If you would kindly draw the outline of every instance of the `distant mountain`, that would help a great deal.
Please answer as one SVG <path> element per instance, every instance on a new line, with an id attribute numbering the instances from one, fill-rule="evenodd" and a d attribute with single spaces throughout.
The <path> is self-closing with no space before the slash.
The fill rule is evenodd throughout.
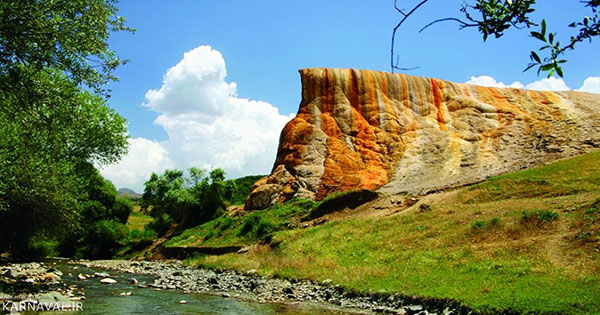
<path id="1" fill-rule="evenodd" d="M 142 196 L 142 195 L 136 192 L 131 189 L 127 188 L 119 188 L 117 192 L 118 195 L 121 196 L 132 198 L 141 198 Z"/>

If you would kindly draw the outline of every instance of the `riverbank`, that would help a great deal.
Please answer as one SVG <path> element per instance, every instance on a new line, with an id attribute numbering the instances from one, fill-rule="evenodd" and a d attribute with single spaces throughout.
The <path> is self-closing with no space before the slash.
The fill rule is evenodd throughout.
<path id="1" fill-rule="evenodd" d="M 249 270 L 245 273 L 229 270 L 208 270 L 183 265 L 181 261 L 140 261 L 107 260 L 103 261 L 80 261 L 74 262 L 89 267 L 116 270 L 127 273 L 152 275 L 156 280 L 147 286 L 152 289 L 165 290 L 180 290 L 186 292 L 198 292 L 218 295 L 224 298 L 232 297 L 252 300 L 262 303 L 298 303 L 307 302 L 328 305 L 333 309 L 340 308 L 350 312 L 383 312 L 401 314 L 454 314 L 468 312 L 466 308 L 459 307 L 457 303 L 448 300 L 422 299 L 380 292 L 370 293 L 352 291 L 333 284 L 330 280 L 326 280 L 321 283 L 306 280 L 283 279 L 256 275 L 256 270 Z"/>
<path id="2" fill-rule="evenodd" d="M 32 311 L 65 310 L 82 310 L 82 305 L 81 301 L 85 299 L 85 293 L 78 288 L 77 285 L 68 285 L 62 280 L 63 273 L 55 268 L 55 263 L 46 264 L 43 262 L 33 262 L 29 263 L 11 263 L 0 266 L 0 313 Z"/>
<path id="3" fill-rule="evenodd" d="M 259 275 L 293 279 L 310 279 L 319 283 L 327 279 L 348 289 L 360 292 L 377 292 L 455 300 L 477 311 L 491 313 L 506 312 L 532 314 L 599 314 L 600 304 L 600 151 L 540 167 L 491 178 L 475 185 L 416 197 L 405 202 L 397 196 L 379 199 L 355 208 L 347 207 L 311 221 L 302 221 L 307 211 L 281 210 L 285 208 L 302 208 L 302 203 L 295 201 L 267 209 L 222 217 L 185 231 L 165 243 L 164 247 L 183 248 L 221 247 L 235 245 L 247 245 L 244 233 L 253 222 L 279 222 L 288 213 L 300 213 L 286 220 L 288 225 L 275 231 L 263 240 L 236 252 L 219 255 L 199 254 L 189 256 L 184 262 L 201 268 L 236 270 L 243 273 L 251 269 L 257 270 Z"/>

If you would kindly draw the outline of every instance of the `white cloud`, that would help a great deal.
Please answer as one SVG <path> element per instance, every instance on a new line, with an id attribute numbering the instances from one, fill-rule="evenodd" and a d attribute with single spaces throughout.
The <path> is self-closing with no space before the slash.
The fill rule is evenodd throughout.
<path id="1" fill-rule="evenodd" d="M 517 81 L 514 82 L 507 86 L 507 85 L 502 82 L 497 82 L 496 79 L 490 76 L 483 75 L 477 77 L 473 76 L 465 83 L 470 84 L 483 86 L 490 87 L 497 87 L 502 88 L 506 87 L 517 88 L 524 88 L 523 84 Z"/>
<path id="2" fill-rule="evenodd" d="M 600 77 L 589 77 L 584 81 L 583 86 L 577 91 L 582 91 L 592 93 L 596 93 L 600 94 Z"/>
<path id="3" fill-rule="evenodd" d="M 157 144 L 167 152 L 171 167 L 184 170 L 192 166 L 201 167 L 222 167 L 230 178 L 253 174 L 266 174 L 270 172 L 276 155 L 280 133 L 283 127 L 294 115 L 281 115 L 278 109 L 269 103 L 237 97 L 236 83 L 224 81 L 227 75 L 224 59 L 220 53 L 209 46 L 200 46 L 185 53 L 182 60 L 165 73 L 161 88 L 148 90 L 142 105 L 159 113 L 159 117 L 155 120 L 155 124 L 162 126 L 168 135 L 168 139 Z M 149 165 L 143 168 L 150 171 L 142 174 L 141 170 L 131 170 L 139 173 L 135 187 L 141 187 L 151 171 L 159 171 L 155 166 Z M 117 187 L 121 187 L 114 175 L 105 175 L 114 182 Z M 138 164 L 152 157 L 139 157 Z M 127 164 L 124 159 L 119 165 Z"/>
<path id="4" fill-rule="evenodd" d="M 127 187 L 141 193 L 143 190 L 143 184 L 150 176 L 152 172 L 161 172 L 166 169 L 175 167 L 173 163 L 169 158 L 167 151 L 160 143 L 143 138 L 129 138 L 129 153 L 117 164 L 110 165 L 100 169 L 102 175 L 111 180 L 117 188 Z"/>
<path id="5" fill-rule="evenodd" d="M 508 87 L 525 89 L 549 91 L 565 91 L 570 89 L 566 84 L 563 79 L 556 78 L 554 77 L 546 78 L 524 85 L 520 82 L 516 81 L 507 86 L 507 85 L 502 82 L 498 82 L 495 78 L 486 75 L 476 76 L 478 77 L 473 76 L 465 83 L 490 87 L 497 87 L 501 88 Z M 585 87 L 591 90 L 595 88 L 600 88 L 600 77 L 591 77 L 586 80 L 582 89 Z"/>
<path id="6" fill-rule="evenodd" d="M 546 78 L 536 81 L 525 86 L 525 89 L 535 90 L 550 91 L 565 91 L 570 89 L 566 84 L 563 79 L 553 77 L 549 77 L 551 78 Z"/>

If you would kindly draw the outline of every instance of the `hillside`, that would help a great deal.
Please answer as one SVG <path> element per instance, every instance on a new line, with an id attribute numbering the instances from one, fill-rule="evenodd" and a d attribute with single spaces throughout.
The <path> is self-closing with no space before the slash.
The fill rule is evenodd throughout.
<path id="1" fill-rule="evenodd" d="M 118 188 L 117 194 L 122 197 L 128 197 L 133 199 L 140 198 L 141 198 L 142 195 L 141 194 L 136 192 L 131 189 L 127 188 L 120 188 L 119 190 Z"/>
<path id="2" fill-rule="evenodd" d="M 600 151 L 532 169 L 490 178 L 478 184 L 419 197 L 401 196 L 384 196 L 353 209 L 346 208 L 309 221 L 310 213 L 329 200 L 335 200 L 344 194 L 327 198 L 325 202 L 293 201 L 261 211 L 225 216 L 186 231 L 165 245 L 174 247 L 215 247 L 253 244 L 240 253 L 217 255 L 200 255 L 189 258 L 186 263 L 207 267 L 243 270 L 256 269 L 261 274 L 293 278 L 328 279 L 345 287 L 359 290 L 395 292 L 404 295 L 455 299 L 475 309 L 511 309 L 518 312 L 551 312 L 571 314 L 590 314 L 600 310 Z"/>

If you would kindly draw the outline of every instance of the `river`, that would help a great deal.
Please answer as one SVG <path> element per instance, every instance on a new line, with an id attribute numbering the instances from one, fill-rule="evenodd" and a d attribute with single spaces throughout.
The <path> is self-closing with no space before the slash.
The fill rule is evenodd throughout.
<path id="1" fill-rule="evenodd" d="M 85 293 L 85 300 L 81 301 L 83 309 L 79 314 L 219 314 L 347 314 L 348 310 L 333 309 L 325 305 L 307 302 L 286 304 L 260 303 L 233 297 L 226 298 L 216 295 L 197 293 L 186 293 L 175 290 L 159 290 L 148 288 L 141 288 L 131 282 L 132 278 L 138 279 L 140 285 L 147 285 L 153 283 L 154 277 L 147 275 L 131 274 L 86 267 L 85 266 L 69 264 L 65 262 L 46 262 L 50 265 L 63 273 L 62 279 L 68 286 L 75 285 Z M 108 272 L 117 283 L 113 284 L 100 284 L 100 278 L 91 278 L 84 280 L 77 280 L 77 274 L 93 274 L 99 272 Z M 38 314 L 66 314 L 63 312 L 41 312 Z M 187 304 L 179 304 L 183 299 Z M 121 295 L 130 292 L 132 295 Z"/>

